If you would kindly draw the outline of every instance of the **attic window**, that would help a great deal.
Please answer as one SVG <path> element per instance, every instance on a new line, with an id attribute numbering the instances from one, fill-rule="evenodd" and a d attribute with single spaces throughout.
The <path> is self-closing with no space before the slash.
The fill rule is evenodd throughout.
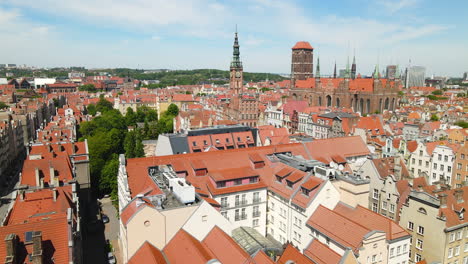
<path id="1" fill-rule="evenodd" d="M 196 142 L 194 141 L 192 142 L 193 146 L 196 146 Z"/>
<path id="2" fill-rule="evenodd" d="M 216 144 L 220 144 L 220 140 L 218 139 L 216 139 Z"/>
<path id="3" fill-rule="evenodd" d="M 237 137 L 239 143 L 241 141 L 240 137 Z"/>
<path id="4" fill-rule="evenodd" d="M 229 138 L 226 138 L 226 142 L 229 143 Z"/>
<path id="5" fill-rule="evenodd" d="M 277 176 L 276 175 L 276 180 L 277 182 L 281 182 L 282 178 L 283 177 Z"/>
<path id="6" fill-rule="evenodd" d="M 207 145 L 207 141 L 205 139 L 204 141 L 204 145 Z"/>
<path id="7" fill-rule="evenodd" d="M 287 182 L 287 186 L 290 188 L 292 188 L 294 184 L 294 183 L 288 180 L 285 182 Z"/>
<path id="8" fill-rule="evenodd" d="M 418 213 L 419 212 L 426 215 L 427 213 L 427 211 L 423 208 L 422 207 L 418 209 Z"/>
<path id="9" fill-rule="evenodd" d="M 307 196 L 309 196 L 310 191 L 304 188 L 301 188 L 302 194 L 303 194 Z"/>

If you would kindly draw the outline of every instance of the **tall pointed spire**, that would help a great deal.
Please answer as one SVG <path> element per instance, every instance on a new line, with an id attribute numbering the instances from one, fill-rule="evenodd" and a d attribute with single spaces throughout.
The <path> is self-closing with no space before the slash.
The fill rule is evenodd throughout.
<path id="1" fill-rule="evenodd" d="M 240 53 L 239 46 L 237 29 L 237 25 L 236 24 L 235 38 L 233 48 L 233 59 L 232 59 L 230 67 L 233 68 L 242 68 L 242 63 L 240 60 Z"/>
<path id="2" fill-rule="evenodd" d="M 336 60 L 335 61 L 334 69 L 333 78 L 335 78 L 336 80 L 337 75 Z"/>
<path id="3" fill-rule="evenodd" d="M 320 64 L 319 57 L 317 57 L 317 63 L 315 77 L 316 78 L 320 79 Z"/>
<path id="4" fill-rule="evenodd" d="M 355 53 L 355 49 L 354 51 L 353 60 L 351 68 L 351 78 L 354 80 L 356 77 L 356 64 Z"/>

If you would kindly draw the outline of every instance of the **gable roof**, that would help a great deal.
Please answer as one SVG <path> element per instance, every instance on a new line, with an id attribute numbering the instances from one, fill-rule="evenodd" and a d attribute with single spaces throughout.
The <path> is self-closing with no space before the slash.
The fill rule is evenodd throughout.
<path id="1" fill-rule="evenodd" d="M 311 260 L 304 255 L 297 249 L 290 244 L 289 243 L 281 256 L 277 261 L 278 264 L 285 264 L 290 260 L 294 261 L 295 263 L 308 264 L 315 264 Z"/>
<path id="2" fill-rule="evenodd" d="M 165 247 L 164 247 L 163 251 L 166 256 L 169 263 L 192 263 L 196 264 L 201 263 L 206 264 L 209 260 L 216 259 L 216 256 L 205 244 L 200 242 L 191 235 L 181 228 Z"/>
<path id="3" fill-rule="evenodd" d="M 208 234 L 205 238 L 202 243 L 210 249 L 214 253 L 216 257 L 221 263 L 226 264 L 234 264 L 243 263 L 251 257 L 229 236 L 223 231 L 219 227 L 215 226 Z"/>
<path id="4" fill-rule="evenodd" d="M 146 240 L 139 249 L 135 252 L 133 256 L 129 259 L 128 264 L 139 264 L 143 263 L 152 264 L 166 264 L 168 263 L 165 258 L 162 252 Z"/>
<path id="5" fill-rule="evenodd" d="M 327 246 L 322 243 L 317 239 L 313 239 L 312 241 L 307 248 L 304 249 L 304 255 L 305 255 L 311 259 L 317 264 L 334 264 L 339 263 L 342 257 L 337 253 Z"/>

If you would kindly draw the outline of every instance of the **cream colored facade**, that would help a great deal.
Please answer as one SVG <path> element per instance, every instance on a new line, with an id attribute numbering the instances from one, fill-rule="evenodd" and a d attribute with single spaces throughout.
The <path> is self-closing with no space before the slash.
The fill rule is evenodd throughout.
<path id="1" fill-rule="evenodd" d="M 232 224 L 228 221 L 215 209 L 205 201 L 197 205 L 161 210 L 143 204 L 129 219 L 126 225 L 120 221 L 120 242 L 123 259 L 125 263 L 132 257 L 146 240 L 161 250 L 165 247 L 178 231 L 182 228 L 198 240 L 202 241 L 215 225 L 222 229 L 225 232 L 230 235 L 233 229 Z"/>
<path id="2" fill-rule="evenodd" d="M 342 177 L 332 182 L 335 188 L 339 191 L 340 195 L 340 201 L 352 207 L 356 207 L 358 204 L 368 209 L 369 205 L 369 199 L 370 181 L 366 179 L 357 179 L 351 176 L 346 177 Z"/>
<path id="3" fill-rule="evenodd" d="M 439 215 L 440 200 L 424 192 L 412 191 L 407 203 L 402 206 L 400 217 L 400 225 L 405 228 L 412 235 L 412 240 L 410 260 L 414 263 L 424 259 L 429 263 L 436 262 L 442 262 L 445 258 L 445 251 L 447 242 L 446 235 L 444 231 L 446 223 Z"/>

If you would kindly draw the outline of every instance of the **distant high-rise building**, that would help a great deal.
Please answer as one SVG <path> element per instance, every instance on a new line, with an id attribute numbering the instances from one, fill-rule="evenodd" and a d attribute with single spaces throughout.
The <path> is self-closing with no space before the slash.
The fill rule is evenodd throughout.
<path id="1" fill-rule="evenodd" d="M 341 69 L 340 68 L 338 77 L 340 78 L 344 78 L 346 74 L 347 70 L 345 69 Z"/>
<path id="2" fill-rule="evenodd" d="M 463 80 L 468 81 L 468 72 L 464 72 L 463 76 Z"/>
<path id="3" fill-rule="evenodd" d="M 333 78 L 337 78 L 337 74 L 336 61 L 335 62 L 334 69 Z"/>
<path id="4" fill-rule="evenodd" d="M 406 78 L 406 88 L 413 87 L 419 87 L 424 86 L 425 80 L 425 67 L 419 66 L 412 66 L 407 69 Z"/>
<path id="5" fill-rule="evenodd" d="M 308 41 L 301 41 L 296 43 L 292 50 L 292 54 L 291 77 L 291 86 L 294 87 L 296 80 L 305 80 L 309 78 L 313 77 L 313 48 Z"/>
<path id="6" fill-rule="evenodd" d="M 396 65 L 388 65 L 386 68 L 386 73 L 385 75 L 387 79 L 395 79 L 396 69 L 397 68 Z"/>

